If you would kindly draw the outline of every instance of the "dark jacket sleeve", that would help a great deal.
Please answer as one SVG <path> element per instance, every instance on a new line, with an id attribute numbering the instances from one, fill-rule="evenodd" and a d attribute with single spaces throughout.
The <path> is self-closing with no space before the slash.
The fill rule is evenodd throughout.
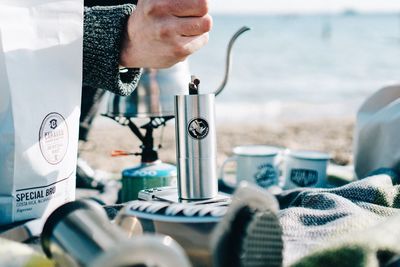
<path id="1" fill-rule="evenodd" d="M 125 70 L 122 75 L 119 68 L 119 62 L 121 42 L 124 32 L 127 20 L 129 16 L 134 10 L 135 6 L 131 4 L 126 4 L 115 6 L 103 6 L 85 7 L 84 22 L 83 60 L 83 84 L 96 88 L 100 88 L 108 90 L 121 95 L 129 95 L 135 89 L 141 74 L 141 69 L 136 68 Z"/>

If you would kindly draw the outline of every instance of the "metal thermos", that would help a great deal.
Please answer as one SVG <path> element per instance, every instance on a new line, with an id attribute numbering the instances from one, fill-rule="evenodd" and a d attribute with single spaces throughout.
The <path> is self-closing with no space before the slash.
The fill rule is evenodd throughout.
<path id="1" fill-rule="evenodd" d="M 216 197 L 218 193 L 216 154 L 215 106 L 214 102 L 215 98 L 215 94 L 199 94 L 198 87 L 200 81 L 193 76 L 189 87 L 189 94 L 175 96 L 176 141 L 177 148 L 178 184 L 178 194 L 181 199 L 188 200 L 195 200 L 210 199 Z"/>
<path id="2" fill-rule="evenodd" d="M 62 206 L 52 213 L 45 224 L 41 238 L 42 242 L 42 247 L 47 256 L 53 259 L 62 266 L 90 266 L 97 256 L 114 247 L 126 238 L 116 227 L 112 225 L 102 207 L 91 201 L 77 201 L 75 202 L 70 202 Z"/>
<path id="3" fill-rule="evenodd" d="M 182 267 L 190 267 L 190 263 L 181 247 L 173 240 L 169 237 L 157 235 L 135 237 L 135 239 L 129 239 L 123 231 L 118 227 L 110 222 L 103 208 L 98 204 L 92 201 L 86 200 L 81 200 L 65 204 L 54 211 L 47 220 L 44 226 L 41 238 L 42 244 L 42 248 L 48 257 L 54 259 L 58 266 L 85 267 L 106 267 L 139 266 Z"/>

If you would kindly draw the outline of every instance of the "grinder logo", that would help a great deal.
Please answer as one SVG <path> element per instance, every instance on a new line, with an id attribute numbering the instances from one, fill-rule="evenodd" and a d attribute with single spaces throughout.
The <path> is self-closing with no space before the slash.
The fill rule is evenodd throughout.
<path id="1" fill-rule="evenodd" d="M 44 119 L 41 125 L 39 135 L 39 144 L 41 152 L 43 156 L 47 162 L 53 165 L 60 163 L 63 159 L 67 151 L 68 146 L 69 138 L 68 128 L 65 120 L 61 114 L 54 112 L 47 115 Z"/>
<path id="2" fill-rule="evenodd" d="M 205 120 L 201 118 L 195 118 L 190 121 L 188 125 L 188 131 L 189 135 L 195 139 L 199 139 L 198 140 L 202 139 L 206 137 L 209 131 L 209 126 L 206 120 Z"/>

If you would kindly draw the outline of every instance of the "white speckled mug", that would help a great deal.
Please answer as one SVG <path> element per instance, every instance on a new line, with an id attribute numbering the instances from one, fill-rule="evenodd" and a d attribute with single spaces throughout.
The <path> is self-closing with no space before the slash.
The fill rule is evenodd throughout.
<path id="1" fill-rule="evenodd" d="M 227 184 L 234 187 L 242 181 L 248 181 L 256 184 L 263 188 L 267 188 L 274 185 L 282 186 L 282 182 L 280 179 L 280 173 L 279 166 L 281 162 L 281 154 L 283 149 L 278 147 L 262 145 L 248 145 L 244 146 L 238 146 L 233 149 L 233 156 L 226 159 L 221 167 L 221 171 L 220 178 Z M 236 162 L 236 175 L 234 183 L 225 180 L 225 167 L 227 163 L 232 161 Z"/>
<path id="2" fill-rule="evenodd" d="M 317 151 L 301 150 L 288 150 L 285 154 L 285 160 L 283 172 L 283 176 L 285 177 L 285 182 L 284 189 L 291 189 L 301 187 L 326 187 L 327 183 L 326 178 L 328 161 L 331 158 L 329 154 L 322 152 Z"/>

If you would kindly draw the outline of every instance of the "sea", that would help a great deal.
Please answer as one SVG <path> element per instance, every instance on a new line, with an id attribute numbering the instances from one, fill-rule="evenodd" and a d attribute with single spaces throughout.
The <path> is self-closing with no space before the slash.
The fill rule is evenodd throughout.
<path id="1" fill-rule="evenodd" d="M 189 61 L 191 73 L 200 78 L 202 92 L 211 92 L 217 89 L 223 80 L 227 45 L 232 35 L 244 25 L 252 29 L 240 36 L 234 46 L 232 67 L 228 83 L 223 91 L 216 99 L 217 115 L 218 121 L 246 121 L 259 122 L 329 118 L 355 117 L 360 105 L 372 94 L 383 87 L 400 81 L 400 14 L 391 13 L 377 14 L 359 14 L 353 12 L 340 14 L 286 15 L 213 15 L 214 23 L 207 46 L 190 57 Z"/>

